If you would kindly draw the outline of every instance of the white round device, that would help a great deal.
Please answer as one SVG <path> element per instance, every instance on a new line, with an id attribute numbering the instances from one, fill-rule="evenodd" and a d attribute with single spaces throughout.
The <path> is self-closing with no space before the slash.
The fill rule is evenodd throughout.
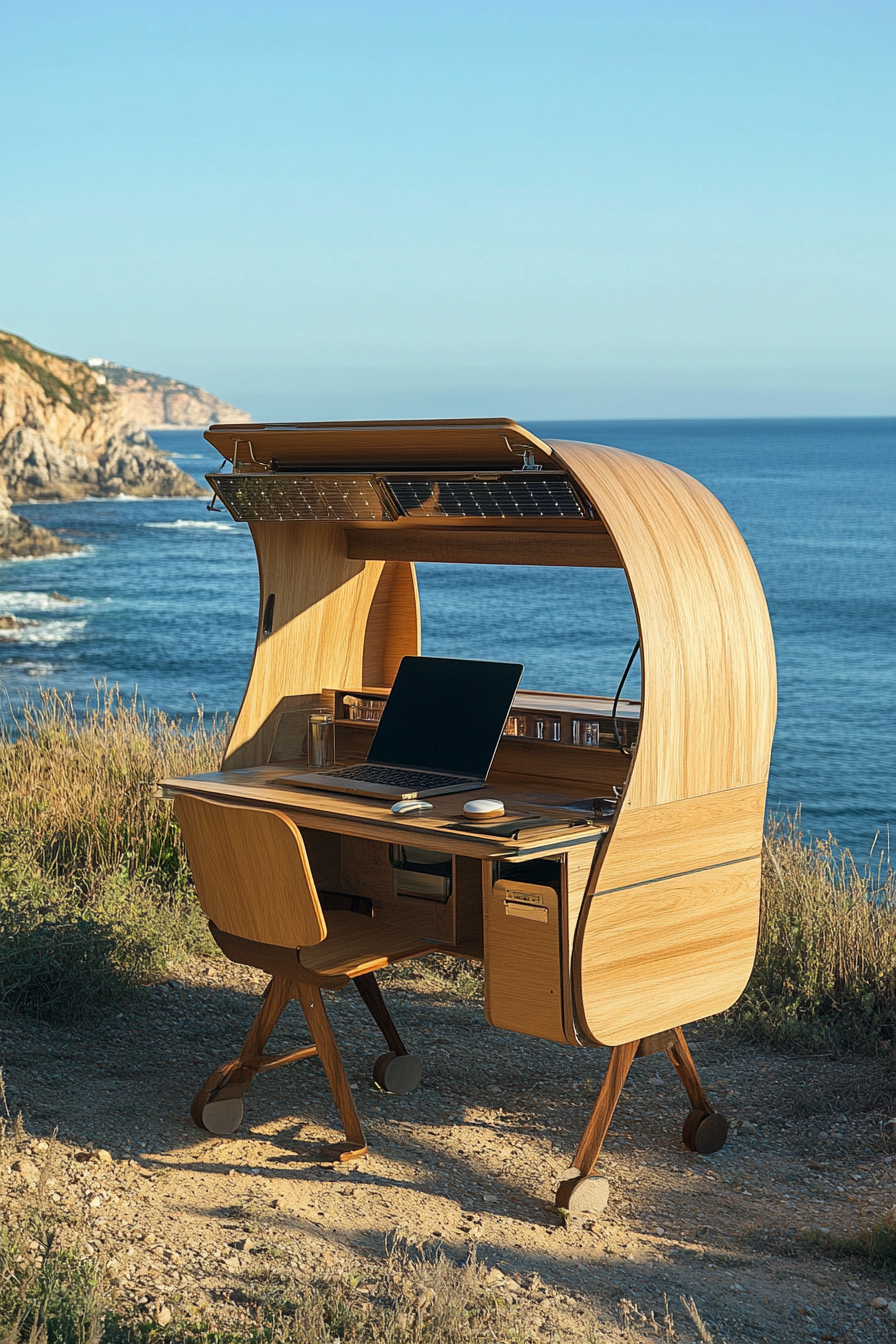
<path id="1" fill-rule="evenodd" d="M 484 820 L 504 816 L 504 803 L 498 800 L 476 799 L 466 803 L 463 809 L 465 816 L 477 820 Z"/>
<path id="2" fill-rule="evenodd" d="M 428 811 L 433 810 L 433 805 L 423 800 L 409 799 L 405 799 L 397 802 L 392 806 L 392 812 L 400 816 L 409 816 L 418 815 Z"/>

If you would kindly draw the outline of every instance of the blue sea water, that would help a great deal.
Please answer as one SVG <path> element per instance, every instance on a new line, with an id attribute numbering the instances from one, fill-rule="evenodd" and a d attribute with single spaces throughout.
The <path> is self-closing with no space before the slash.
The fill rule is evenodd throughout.
<path id="1" fill-rule="evenodd" d="M 830 830 L 860 858 L 893 821 L 896 767 L 896 678 L 893 665 L 896 594 L 894 548 L 896 419 L 530 422 L 540 435 L 608 443 L 670 462 L 702 480 L 728 508 L 751 548 L 769 601 L 779 668 L 779 712 L 768 803 L 779 810 L 801 808 L 804 831 L 823 836 Z M 13 703 L 42 686 L 55 686 L 83 701 L 102 678 L 172 714 L 191 716 L 198 701 L 208 713 L 237 710 L 249 672 L 257 615 L 257 573 L 248 529 L 207 511 L 203 500 L 116 500 L 19 506 L 20 513 L 86 546 L 79 555 L 0 565 L 0 610 L 35 623 L 17 631 L 0 631 L 0 684 Z M 523 660 L 527 687 L 612 694 L 637 635 L 625 578 L 620 571 L 420 565 L 419 574 L 426 653 Z M 198 431 L 157 432 L 155 440 L 197 479 L 220 462 Z M 626 693 L 638 694 L 637 662 Z M 51 596 L 55 590 L 75 600 L 62 603 Z"/>

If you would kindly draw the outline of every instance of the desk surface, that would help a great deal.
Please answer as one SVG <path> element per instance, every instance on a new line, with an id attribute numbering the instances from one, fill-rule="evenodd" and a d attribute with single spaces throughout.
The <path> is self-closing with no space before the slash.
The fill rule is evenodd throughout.
<path id="1" fill-rule="evenodd" d="M 159 787 L 164 798 L 184 791 L 236 803 L 274 807 L 290 812 L 298 825 L 395 844 L 409 844 L 482 859 L 531 857 L 564 851 L 580 844 L 592 843 L 608 830 L 609 821 L 601 818 L 571 830 L 562 829 L 564 822 L 583 816 L 566 810 L 565 805 L 582 796 L 581 788 L 565 791 L 550 780 L 550 793 L 533 780 L 530 788 L 520 781 L 492 780 L 482 789 L 430 798 L 434 811 L 403 819 L 391 813 L 391 801 L 310 790 L 279 782 L 285 775 L 309 769 L 304 762 L 280 762 L 273 765 L 162 780 Z M 458 823 L 468 824 L 461 811 L 467 799 L 486 796 L 503 800 L 507 811 L 544 814 L 546 826 L 556 820 L 558 831 L 554 836 L 541 833 L 529 840 L 524 831 L 518 840 L 451 828 Z"/>

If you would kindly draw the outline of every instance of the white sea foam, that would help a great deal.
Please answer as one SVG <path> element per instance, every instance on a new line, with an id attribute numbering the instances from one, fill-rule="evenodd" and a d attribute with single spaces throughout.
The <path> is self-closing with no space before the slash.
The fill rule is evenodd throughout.
<path id="1" fill-rule="evenodd" d="M 32 661 L 25 659 L 4 659 L 0 665 L 0 685 L 2 685 L 4 678 L 8 679 L 21 674 L 36 678 L 43 678 L 51 676 L 56 670 L 55 665 L 45 662 Z"/>
<path id="2" fill-rule="evenodd" d="M 92 545 L 84 545 L 77 543 L 82 547 L 78 552 L 58 553 L 36 556 L 13 556 L 3 561 L 4 564 L 34 564 L 49 561 L 55 562 L 62 561 L 76 561 L 96 553 L 96 547 Z"/>
<path id="3" fill-rule="evenodd" d="M 145 523 L 141 525 L 148 528 L 163 529 L 199 528 L 219 530 L 235 530 L 235 524 L 201 520 L 181 520 L 167 522 L 153 522 Z"/>
<path id="4" fill-rule="evenodd" d="M 61 621 L 50 622 L 30 622 L 19 628 L 8 630 L 0 629 L 0 639 L 4 644 L 17 643 L 54 645 L 69 641 L 88 625 L 86 620 Z"/>
<path id="5" fill-rule="evenodd" d="M 72 597 L 65 600 L 53 597 L 51 593 L 21 590 L 0 590 L 0 612 L 10 611 L 14 614 L 18 612 L 50 611 L 56 613 L 71 607 L 87 605 L 87 598 Z"/>

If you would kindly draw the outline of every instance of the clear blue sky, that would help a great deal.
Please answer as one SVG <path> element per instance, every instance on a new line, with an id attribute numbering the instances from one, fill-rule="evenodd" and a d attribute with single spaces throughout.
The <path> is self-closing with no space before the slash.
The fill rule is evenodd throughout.
<path id="1" fill-rule="evenodd" d="M 64 354 L 95 355 L 196 381 L 263 418 L 499 414 L 536 418 L 894 413 L 894 68 L 896 9 L 891 0 L 551 0 L 255 0 L 0 1 L 0 325 Z"/>

